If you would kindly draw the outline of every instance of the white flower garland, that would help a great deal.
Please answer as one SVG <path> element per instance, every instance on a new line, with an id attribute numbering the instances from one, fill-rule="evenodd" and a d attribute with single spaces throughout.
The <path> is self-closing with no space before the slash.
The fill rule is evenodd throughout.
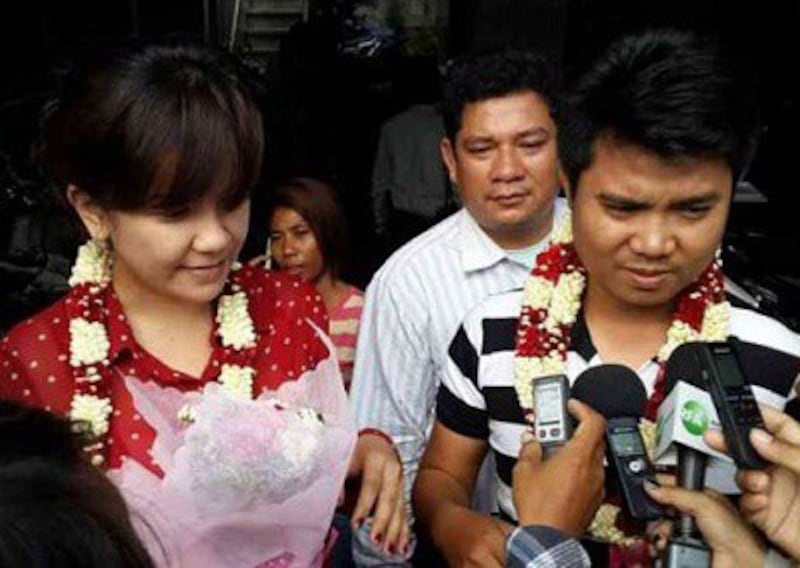
<path id="1" fill-rule="evenodd" d="M 580 310 L 586 279 L 573 248 L 571 211 L 566 210 L 554 229 L 549 247 L 537 258 L 537 263 L 523 288 L 521 315 L 517 335 L 517 350 L 514 361 L 515 389 L 519 403 L 527 420 L 533 424 L 534 400 L 533 382 L 538 378 L 566 372 L 566 356 L 569 338 L 564 336 L 574 323 Z M 729 335 L 729 304 L 725 301 L 711 301 L 705 303 L 699 332 L 677 315 L 668 329 L 665 343 L 658 353 L 658 361 L 663 364 L 676 347 L 690 341 L 724 341 Z M 617 528 L 616 523 L 619 507 L 606 503 L 600 507 L 589 529 L 590 534 L 611 543 L 626 545 L 636 541 Z M 696 302 L 722 295 L 721 283 L 712 279 L 712 283 L 701 285 L 699 291 L 692 291 L 688 299 Z M 655 441 L 655 424 L 643 418 L 640 428 L 648 450 L 652 451 Z M 554 275 L 553 269 L 563 264 L 567 268 Z M 719 265 L 712 265 L 711 271 L 719 270 Z M 535 344 L 531 344 L 531 337 L 536 337 Z"/>
<path id="2" fill-rule="evenodd" d="M 253 368 L 227 364 L 223 364 L 218 380 L 225 392 L 232 398 L 243 400 L 247 400 L 252 398 L 253 377 L 256 371 Z"/>
<path id="3" fill-rule="evenodd" d="M 72 398 L 69 416 L 77 429 L 95 443 L 87 449 L 93 452 L 92 462 L 99 466 L 103 462 L 101 438 L 108 433 L 113 407 L 110 397 L 93 394 L 98 389 L 92 384 L 102 381 L 101 369 L 109 366 L 110 341 L 104 322 L 87 320 L 93 305 L 101 302 L 98 297 L 111 280 L 111 260 L 110 247 L 101 241 L 91 240 L 80 247 L 70 281 L 71 286 L 88 285 L 87 295 L 77 300 L 79 306 L 87 308 L 82 312 L 84 317 L 72 317 L 69 323 L 70 341 L 69 363 L 76 371 L 76 382 L 89 384 L 90 392 L 79 392 L 80 384 Z M 255 346 L 257 339 L 253 322 L 249 313 L 247 295 L 235 285 L 232 293 L 224 295 L 219 299 L 216 317 L 219 326 L 218 331 L 222 345 L 238 351 Z M 229 396 L 240 399 L 252 399 L 253 380 L 256 372 L 251 366 L 223 364 L 218 380 L 224 390 Z M 193 422 L 196 417 L 193 407 L 185 406 L 179 413 L 179 418 L 185 422 Z M 231 270 L 236 271 L 241 268 L 241 264 L 235 262 Z"/>
<path id="4" fill-rule="evenodd" d="M 528 314 L 532 311 L 544 310 L 546 314 L 539 328 L 548 333 L 551 344 L 547 354 L 539 356 L 524 356 L 517 353 L 514 360 L 515 388 L 520 406 L 531 419 L 534 406 L 532 382 L 538 378 L 563 373 L 566 369 L 566 351 L 568 347 L 561 337 L 561 327 L 573 325 L 581 308 L 583 292 L 586 284 L 586 278 L 583 273 L 576 269 L 560 273 L 556 284 L 541 275 L 530 274 L 523 288 L 521 328 L 531 325 Z M 697 331 L 684 321 L 674 320 L 669 327 L 665 343 L 657 354 L 659 362 L 666 361 L 675 348 L 690 341 L 700 340 L 709 342 L 726 340 L 729 333 L 729 304 L 725 302 L 709 302 L 704 310 L 701 331 Z M 562 215 L 554 230 L 550 246 L 570 245 L 572 241 L 572 221 L 571 212 L 568 208 Z M 517 335 L 523 335 L 521 329 Z M 714 293 L 721 291 L 715 288 Z"/>
<path id="5" fill-rule="evenodd" d="M 109 241 L 100 239 L 91 239 L 79 248 L 77 258 L 72 270 L 71 276 L 68 282 L 70 286 L 75 286 L 86 283 L 97 285 L 104 285 L 111 281 L 111 256 L 109 253 Z"/>

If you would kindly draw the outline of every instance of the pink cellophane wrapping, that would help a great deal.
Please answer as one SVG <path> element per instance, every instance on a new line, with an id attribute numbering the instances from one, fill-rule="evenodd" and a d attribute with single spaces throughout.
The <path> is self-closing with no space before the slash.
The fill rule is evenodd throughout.
<path id="1" fill-rule="evenodd" d="M 157 432 L 151 455 L 165 473 L 163 480 L 131 459 L 108 474 L 125 496 L 141 536 L 159 566 L 272 568 L 318 566 L 322 563 L 326 538 L 356 440 L 356 430 L 334 354 L 297 380 L 286 382 L 275 391 L 264 392 L 254 400 L 237 400 L 224 393 L 217 383 L 208 384 L 202 393 L 184 393 L 130 377 L 124 378 L 139 413 Z M 177 418 L 180 410 L 187 402 L 195 409 L 196 421 L 187 427 Z M 327 338 L 323 338 L 331 354 L 335 352 Z"/>

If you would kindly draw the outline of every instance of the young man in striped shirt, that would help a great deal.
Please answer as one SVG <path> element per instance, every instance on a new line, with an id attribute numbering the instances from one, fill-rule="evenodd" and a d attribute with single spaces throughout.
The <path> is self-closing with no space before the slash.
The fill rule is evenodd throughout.
<path id="1" fill-rule="evenodd" d="M 504 538 L 517 518 L 511 494 L 511 474 L 520 446 L 520 434 L 527 428 L 523 408 L 525 387 L 535 375 L 565 373 L 572 382 L 585 368 L 603 363 L 621 363 L 635 369 L 653 403 L 664 393 L 657 379 L 671 346 L 690 337 L 738 336 L 742 343 L 742 362 L 758 396 L 780 401 L 790 395 L 800 362 L 800 338 L 773 319 L 725 303 L 721 272 L 715 260 L 729 212 L 734 182 L 743 170 L 754 130 L 753 108 L 744 91 L 736 85 L 719 57 L 691 35 L 673 32 L 651 32 L 617 41 L 577 86 L 575 108 L 567 109 L 559 126 L 559 156 L 569 181 L 573 238 L 565 231 L 539 259 L 527 289 L 494 295 L 470 312 L 452 342 L 437 405 L 437 421 L 415 487 L 416 513 L 450 563 L 459 564 L 480 557 L 486 566 L 501 566 L 504 556 Z M 496 457 L 500 514 L 509 524 L 471 511 L 469 501 L 478 468 L 489 448 Z M 556 285 L 567 273 L 572 275 L 564 288 Z"/>

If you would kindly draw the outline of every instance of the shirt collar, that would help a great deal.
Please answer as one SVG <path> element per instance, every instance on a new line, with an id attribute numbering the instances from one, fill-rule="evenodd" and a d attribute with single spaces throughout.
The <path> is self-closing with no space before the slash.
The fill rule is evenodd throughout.
<path id="1" fill-rule="evenodd" d="M 119 300 L 111 285 L 109 285 L 105 292 L 106 296 L 105 300 L 106 314 L 106 326 L 110 348 L 109 349 L 109 361 L 113 363 L 118 361 L 120 357 L 131 352 L 134 346 L 133 334 L 130 324 Z"/>
<path id="2" fill-rule="evenodd" d="M 596 348 L 592 342 L 591 336 L 586 323 L 583 309 L 581 309 L 578 314 L 575 322 L 571 331 L 571 335 L 570 348 L 581 356 L 587 362 L 591 360 L 597 353 Z"/>
<path id="3" fill-rule="evenodd" d="M 585 318 L 585 314 L 582 308 L 578 314 L 574 325 L 571 331 L 570 349 L 578 354 L 587 363 L 599 355 L 597 349 L 593 343 Z M 653 370 L 658 367 L 658 361 L 657 354 L 650 359 L 644 362 L 640 368 L 635 370 L 640 377 L 649 377 L 654 380 L 656 370 Z M 652 386 L 652 382 L 646 381 L 646 384 Z M 648 390 L 648 395 L 650 394 L 650 390 Z"/>
<path id="4" fill-rule="evenodd" d="M 472 272 L 488 268 L 508 258 L 505 251 L 494 242 L 483 230 L 464 207 L 458 220 L 458 228 L 459 234 L 458 245 L 460 252 L 462 269 L 466 272 Z"/>
<path id="5" fill-rule="evenodd" d="M 460 250 L 462 269 L 466 272 L 472 272 L 488 268 L 504 260 L 517 263 L 508 256 L 506 252 L 490 238 L 464 206 L 458 214 L 458 246 Z M 554 224 L 558 221 L 566 205 L 566 199 L 557 197 L 554 204 Z M 539 243 L 543 246 L 549 241 L 550 233 Z"/>

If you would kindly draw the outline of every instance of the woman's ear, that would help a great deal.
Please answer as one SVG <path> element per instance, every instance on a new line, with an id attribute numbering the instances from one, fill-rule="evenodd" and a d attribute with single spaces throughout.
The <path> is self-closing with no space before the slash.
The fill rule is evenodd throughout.
<path id="1" fill-rule="evenodd" d="M 74 185 L 70 184 L 67 189 L 67 199 L 77 213 L 91 238 L 103 240 L 108 239 L 111 231 L 110 221 L 107 212 L 93 201 L 89 195 L 85 191 Z"/>

